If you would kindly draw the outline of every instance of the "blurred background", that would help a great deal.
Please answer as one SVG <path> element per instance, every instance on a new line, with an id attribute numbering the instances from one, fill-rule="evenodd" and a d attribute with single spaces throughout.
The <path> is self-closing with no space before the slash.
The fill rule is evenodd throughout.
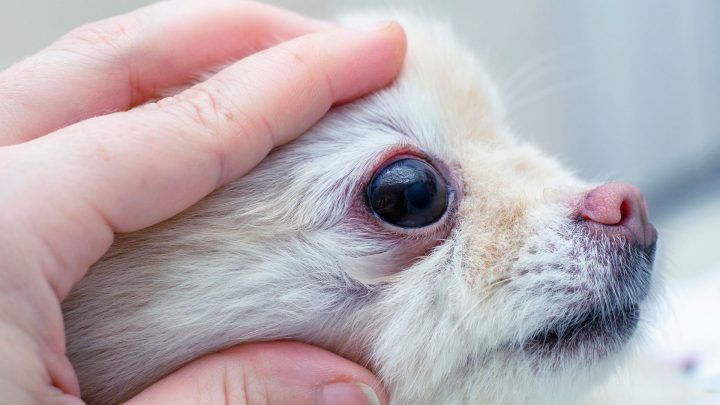
<path id="1" fill-rule="evenodd" d="M 382 8 L 418 10 L 451 23 L 461 39 L 473 48 L 503 89 L 510 124 L 518 134 L 537 143 L 591 180 L 619 179 L 637 184 L 646 193 L 653 220 L 662 235 L 657 266 L 668 281 L 670 314 L 662 314 L 654 344 L 671 363 L 679 361 L 703 388 L 720 392 L 720 316 L 720 170 L 720 0 L 695 0 L 523 1 L 460 0 L 432 1 L 322 0 L 279 0 L 270 2 L 313 16 L 326 18 L 347 11 Z M 81 24 L 137 8 L 150 0 L 99 1 L 95 0 L 0 0 L 0 69 L 42 48 L 60 35 Z"/>

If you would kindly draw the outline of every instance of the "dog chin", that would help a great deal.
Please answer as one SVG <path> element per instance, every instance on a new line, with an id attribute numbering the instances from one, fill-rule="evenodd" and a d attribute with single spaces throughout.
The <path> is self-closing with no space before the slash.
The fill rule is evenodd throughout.
<path id="1" fill-rule="evenodd" d="M 563 361 L 573 358 L 581 357 L 586 361 L 598 360 L 607 357 L 620 351 L 630 339 L 635 331 L 640 318 L 640 308 L 638 304 L 629 304 L 620 307 L 608 309 L 604 308 L 594 308 L 588 311 L 577 314 L 569 320 L 552 324 L 529 338 L 522 345 L 522 349 L 525 353 L 547 360 L 553 360 L 558 364 Z"/>

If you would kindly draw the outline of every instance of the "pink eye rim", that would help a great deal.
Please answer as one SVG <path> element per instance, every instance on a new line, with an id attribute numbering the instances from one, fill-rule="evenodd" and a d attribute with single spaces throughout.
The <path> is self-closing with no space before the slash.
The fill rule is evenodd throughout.
<path id="1" fill-rule="evenodd" d="M 462 198 L 462 183 L 458 182 L 457 165 L 447 164 L 446 160 L 432 156 L 413 145 L 405 144 L 398 144 L 387 148 L 380 153 L 365 166 L 364 175 L 356 182 L 357 186 L 353 194 L 354 198 L 348 218 L 352 223 L 354 228 L 364 229 L 369 234 L 386 239 L 405 240 L 411 243 L 426 244 L 427 240 L 441 241 L 448 237 L 457 224 L 458 209 Z M 419 228 L 405 228 L 393 225 L 379 218 L 369 207 L 366 192 L 367 187 L 377 172 L 399 160 L 414 159 L 422 161 L 433 167 L 445 181 L 448 189 L 448 203 L 444 215 L 432 224 Z"/>

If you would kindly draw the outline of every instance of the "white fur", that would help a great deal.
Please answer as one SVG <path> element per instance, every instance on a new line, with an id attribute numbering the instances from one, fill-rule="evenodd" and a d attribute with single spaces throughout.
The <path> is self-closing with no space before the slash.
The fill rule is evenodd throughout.
<path id="1" fill-rule="evenodd" d="M 609 266 L 623 266 L 603 244 L 585 237 L 571 220 L 572 204 L 588 187 L 535 149 L 514 139 L 505 127 L 492 85 L 476 62 L 445 29 L 435 23 L 400 16 L 409 36 L 409 52 L 403 73 L 393 85 L 369 97 L 334 110 L 298 140 L 278 150 L 245 177 L 221 189 L 178 217 L 137 233 L 117 236 L 116 244 L 75 289 L 64 305 L 69 355 L 78 372 L 85 398 L 92 403 L 112 403 L 123 399 L 194 358 L 242 342 L 291 338 L 325 347 L 374 369 L 390 392 L 392 404 L 537 403 L 575 403 L 606 374 L 622 350 L 583 349 L 578 354 L 545 359 L 522 350 L 522 343 L 552 323 L 564 322 L 574 307 L 593 299 L 610 303 L 617 298 L 607 291 Z M 409 146 L 442 165 L 455 193 L 449 214 L 432 229 L 406 232 L 382 224 L 366 211 L 362 195 L 367 179 L 391 149 Z"/>

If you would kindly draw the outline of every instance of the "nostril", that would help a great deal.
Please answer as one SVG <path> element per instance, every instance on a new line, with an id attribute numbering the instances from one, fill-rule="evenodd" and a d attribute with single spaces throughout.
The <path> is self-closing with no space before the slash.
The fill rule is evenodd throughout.
<path id="1" fill-rule="evenodd" d="M 620 219 L 619 224 L 625 223 L 626 222 L 631 218 L 633 214 L 633 210 L 631 202 L 626 199 L 621 203 L 620 208 Z"/>

